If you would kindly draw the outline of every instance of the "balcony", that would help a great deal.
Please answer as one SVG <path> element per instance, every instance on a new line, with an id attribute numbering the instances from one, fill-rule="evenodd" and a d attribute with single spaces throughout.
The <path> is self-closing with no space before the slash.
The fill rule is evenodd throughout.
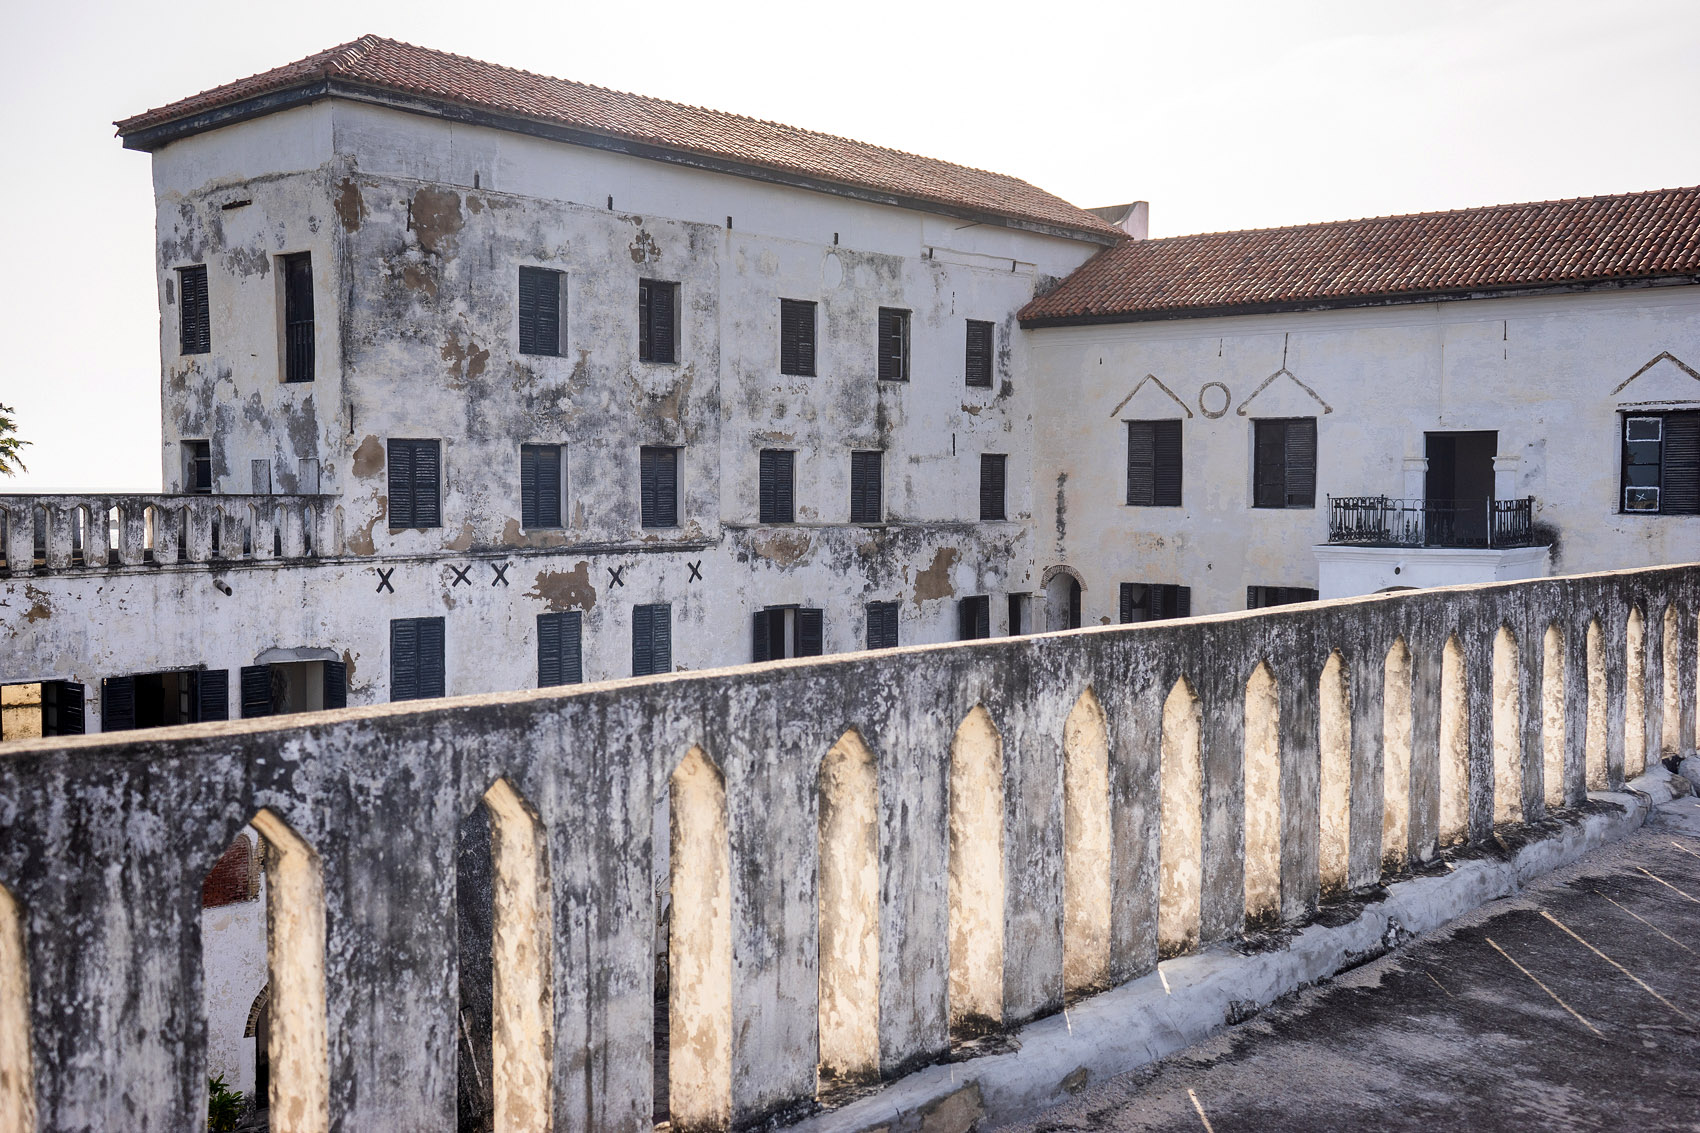
<path id="1" fill-rule="evenodd" d="M 1545 576 L 1549 571 L 1551 539 L 1534 528 L 1534 498 L 1455 500 L 1433 499 L 1399 499 L 1385 496 L 1329 497 L 1328 543 L 1314 548 L 1318 563 L 1319 595 L 1325 599 L 1355 596 L 1390 590 L 1515 580 Z"/>
<path id="2" fill-rule="evenodd" d="M 301 560 L 335 552 L 335 499 L 322 495 L 0 494 L 0 567 L 9 577 L 167 565 Z"/>

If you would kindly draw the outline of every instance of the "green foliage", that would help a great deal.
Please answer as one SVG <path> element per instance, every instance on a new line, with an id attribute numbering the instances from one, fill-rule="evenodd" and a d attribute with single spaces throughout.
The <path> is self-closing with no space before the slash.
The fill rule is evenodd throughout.
<path id="1" fill-rule="evenodd" d="M 235 1130 L 244 1107 L 245 1094 L 228 1089 L 222 1074 L 210 1079 L 207 1126 L 208 1133 L 228 1133 Z"/>
<path id="2" fill-rule="evenodd" d="M 4 404 L 0 404 L 0 475 L 11 476 L 28 469 L 21 458 L 21 448 L 32 443 L 16 437 L 17 423 L 13 415 L 16 411 Z"/>

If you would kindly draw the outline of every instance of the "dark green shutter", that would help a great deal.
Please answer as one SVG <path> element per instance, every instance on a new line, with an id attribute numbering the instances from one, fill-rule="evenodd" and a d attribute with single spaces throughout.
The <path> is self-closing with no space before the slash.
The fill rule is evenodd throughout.
<path id="1" fill-rule="evenodd" d="M 795 657 L 821 656 L 824 651 L 824 613 L 821 609 L 797 609 L 795 616 Z"/>
<path id="2" fill-rule="evenodd" d="M 1152 422 L 1153 462 L 1152 504 L 1156 506 L 1182 506 L 1182 450 L 1181 421 L 1176 419 Z"/>
<path id="3" fill-rule="evenodd" d="M 754 662 L 763 662 L 773 659 L 770 639 L 772 619 L 777 612 L 782 617 L 782 612 L 764 609 L 756 612 L 754 616 L 752 654 Z"/>
<path id="4" fill-rule="evenodd" d="M 974 387 L 991 388 L 992 382 L 993 323 L 968 319 L 966 333 L 965 384 Z"/>
<path id="5" fill-rule="evenodd" d="M 524 445 L 520 446 L 521 479 L 521 527 L 530 530 L 539 526 L 538 519 L 537 492 L 538 484 L 537 461 L 537 446 Z"/>
<path id="6" fill-rule="evenodd" d="M 101 690 L 101 731 L 106 732 L 135 729 L 135 684 L 133 675 L 103 678 Z"/>
<path id="7" fill-rule="evenodd" d="M 558 355 L 560 351 L 560 272 L 524 266 L 519 268 L 519 349 L 522 354 Z"/>
<path id="8" fill-rule="evenodd" d="M 62 736 L 84 734 L 86 726 L 84 700 L 84 685 L 75 682 L 49 681 L 42 684 L 43 714 L 43 735 Z"/>
<path id="9" fill-rule="evenodd" d="M 1316 422 L 1314 418 L 1287 421 L 1285 440 L 1285 507 L 1313 507 L 1315 502 L 1317 447 Z"/>
<path id="10" fill-rule="evenodd" d="M 851 456 L 851 523 L 879 523 L 882 517 L 882 453 L 875 451 L 852 451 Z"/>
<path id="11" fill-rule="evenodd" d="M 326 661 L 323 667 L 323 700 L 325 709 L 339 709 L 347 706 L 347 664 L 341 661 Z"/>
<path id="12" fill-rule="evenodd" d="M 1286 479 L 1286 422 L 1275 420 L 1254 420 L 1254 506 L 1261 508 L 1279 508 L 1285 506 L 1287 488 Z"/>
<path id="13" fill-rule="evenodd" d="M 906 357 L 908 312 L 889 308 L 880 308 L 878 312 L 877 343 L 878 379 L 900 381 L 908 379 Z"/>
<path id="14" fill-rule="evenodd" d="M 210 352 L 210 309 L 207 286 L 207 268 L 203 265 L 179 269 L 180 353 L 187 355 Z"/>
<path id="15" fill-rule="evenodd" d="M 391 620 L 391 701 L 398 701 L 444 696 L 446 688 L 444 619 L 440 617 Z"/>
<path id="16" fill-rule="evenodd" d="M 989 638 L 989 596 L 981 595 L 962 599 L 959 603 L 959 639 L 964 640 L 973 640 Z"/>
<path id="17" fill-rule="evenodd" d="M 441 525 L 440 455 L 439 441 L 414 441 L 414 527 L 437 527 Z"/>
<path id="18" fill-rule="evenodd" d="M 242 718 L 254 718 L 272 716 L 274 712 L 271 666 L 267 665 L 243 666 L 239 674 L 240 712 Z"/>
<path id="19" fill-rule="evenodd" d="M 443 617 L 419 619 L 419 687 L 421 697 L 443 697 L 446 693 L 445 637 Z"/>
<path id="20" fill-rule="evenodd" d="M 533 269 L 521 266 L 519 270 L 518 300 L 519 350 L 522 354 L 537 354 L 536 343 L 537 272 Z"/>
<path id="21" fill-rule="evenodd" d="M 205 670 L 195 673 L 197 721 L 227 720 L 229 716 L 228 670 Z"/>
<path id="22" fill-rule="evenodd" d="M 981 454 L 980 500 L 980 520 L 1002 520 L 1006 518 L 1005 490 L 1006 474 L 1006 456 L 997 454 Z"/>
<path id="23" fill-rule="evenodd" d="M 1700 514 L 1700 413 L 1672 413 L 1664 417 L 1660 503 L 1660 512 L 1672 514 Z"/>
<path id="24" fill-rule="evenodd" d="M 782 374 L 800 376 L 815 376 L 815 303 L 786 299 L 781 299 L 781 325 L 780 368 Z"/>
<path id="25" fill-rule="evenodd" d="M 668 527 L 677 525 L 677 448 L 646 447 L 641 450 L 640 471 L 640 506 L 641 524 L 645 527 Z"/>
<path id="26" fill-rule="evenodd" d="M 1175 611 L 1174 616 L 1181 618 L 1187 618 L 1191 616 L 1191 594 L 1189 586 L 1175 586 Z"/>
<path id="27" fill-rule="evenodd" d="M 1136 608 L 1135 596 L 1137 584 L 1124 582 L 1119 585 L 1119 623 L 1124 624 L 1129 624 L 1133 622 Z"/>
<path id="28" fill-rule="evenodd" d="M 676 321 L 674 308 L 677 285 L 664 283 L 650 284 L 649 295 L 651 309 L 649 319 L 650 359 L 654 362 L 668 364 L 675 362 Z"/>
<path id="29" fill-rule="evenodd" d="M 650 675 L 653 671 L 653 607 L 645 605 L 633 606 L 632 617 L 632 640 L 633 644 L 632 665 L 632 676 Z"/>
<path id="30" fill-rule="evenodd" d="M 898 605 L 894 603 L 871 603 L 866 606 L 867 626 L 867 649 L 892 648 L 898 646 Z"/>
<path id="31" fill-rule="evenodd" d="M 1134 506 L 1147 506 L 1154 503 L 1155 463 L 1155 446 L 1154 421 L 1128 421 L 1127 426 L 1127 504 Z"/>
<path id="32" fill-rule="evenodd" d="M 579 610 L 538 615 L 538 687 L 549 687 L 583 682 L 581 645 L 582 616 Z"/>
<path id="33" fill-rule="evenodd" d="M 639 292 L 639 361 L 652 361 L 651 332 L 651 285 L 646 281 L 640 281 Z"/>

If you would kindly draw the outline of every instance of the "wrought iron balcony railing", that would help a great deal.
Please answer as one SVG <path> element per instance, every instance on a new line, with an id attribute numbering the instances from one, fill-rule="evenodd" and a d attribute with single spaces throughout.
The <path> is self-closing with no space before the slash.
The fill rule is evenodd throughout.
<path id="1" fill-rule="evenodd" d="M 1384 496 L 1350 497 L 1329 497 L 1329 544 L 1345 545 L 1456 548 L 1513 548 L 1539 545 L 1533 525 L 1533 498 L 1506 500 L 1404 500 Z"/>

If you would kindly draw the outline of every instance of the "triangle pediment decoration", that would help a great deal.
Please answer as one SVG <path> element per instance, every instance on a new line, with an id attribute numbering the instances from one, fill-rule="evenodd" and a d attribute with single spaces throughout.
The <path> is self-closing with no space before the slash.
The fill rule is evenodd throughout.
<path id="1" fill-rule="evenodd" d="M 1613 389 L 1612 394 L 1614 396 L 1620 393 L 1644 374 L 1667 361 L 1694 380 L 1700 383 L 1700 373 L 1669 352 L 1665 351 L 1660 353 L 1643 365 Z"/>
<path id="2" fill-rule="evenodd" d="M 1193 416 L 1192 410 L 1165 384 L 1153 374 L 1147 373 L 1115 407 L 1109 415 L 1113 419 L 1127 406 L 1147 383 L 1152 383 L 1172 400 L 1190 420 Z"/>
<path id="3" fill-rule="evenodd" d="M 1247 407 L 1267 388 L 1279 378 L 1284 376 L 1319 405 L 1325 415 L 1333 412 L 1332 407 L 1319 396 L 1312 388 L 1283 366 L 1258 385 L 1236 410 L 1236 415 L 1247 416 Z"/>

